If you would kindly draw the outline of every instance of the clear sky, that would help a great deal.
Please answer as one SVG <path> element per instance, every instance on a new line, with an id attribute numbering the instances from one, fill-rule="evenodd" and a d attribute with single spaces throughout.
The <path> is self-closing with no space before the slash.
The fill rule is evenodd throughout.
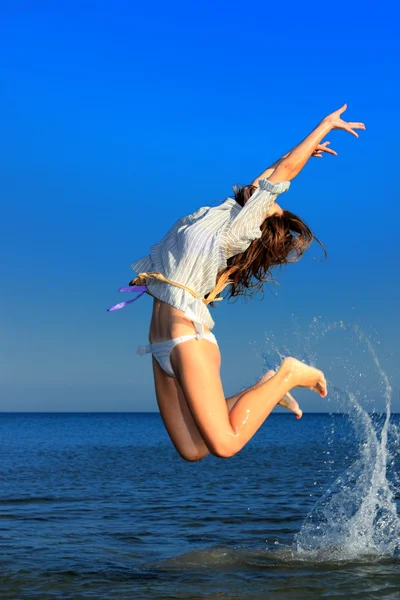
<path id="1" fill-rule="evenodd" d="M 130 262 L 145 255 L 179 216 L 229 197 L 233 183 L 246 183 L 305 136 L 328 113 L 348 102 L 346 118 L 367 123 L 358 140 L 340 131 L 328 137 L 340 156 L 312 160 L 282 199 L 283 206 L 302 216 L 326 246 L 330 257 L 325 264 L 312 259 L 321 255 L 317 247 L 299 264 L 289 266 L 280 279 L 281 285 L 267 292 L 263 301 L 225 303 L 214 310 L 215 330 L 223 355 L 222 375 L 227 395 L 254 382 L 264 369 L 263 352 L 274 362 L 276 344 L 300 355 L 307 346 L 333 384 L 357 391 L 359 377 L 373 406 L 381 408 L 382 390 L 364 346 L 341 331 L 327 334 L 317 341 L 308 326 L 316 316 L 325 323 L 340 321 L 359 325 L 371 337 L 383 365 L 399 390 L 399 270 L 398 261 L 399 79 L 398 6 L 393 2 L 351 2 L 338 6 L 319 2 L 212 1 L 94 2 L 21 2 L 17 0 L 0 9 L 1 93 L 0 177 L 1 181 L 1 362 L 0 411 L 156 410 L 149 356 L 136 356 L 136 345 L 146 342 L 152 300 L 145 296 L 136 304 L 112 315 L 104 310 L 121 299 L 116 290 L 131 279 Z M 302 393 L 305 410 L 334 410 L 334 402 Z"/>

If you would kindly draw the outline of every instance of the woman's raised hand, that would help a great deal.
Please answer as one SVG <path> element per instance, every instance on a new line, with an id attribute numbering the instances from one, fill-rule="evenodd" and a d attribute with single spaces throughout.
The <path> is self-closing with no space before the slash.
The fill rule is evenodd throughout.
<path id="1" fill-rule="evenodd" d="M 342 113 L 347 109 L 347 104 L 344 104 L 341 108 L 335 111 L 326 117 L 323 121 L 329 124 L 332 129 L 341 129 L 347 131 L 353 135 L 358 138 L 358 134 L 353 130 L 358 129 L 366 130 L 364 123 L 358 122 L 348 122 L 344 121 L 341 117 Z"/>
<path id="2" fill-rule="evenodd" d="M 328 153 L 337 156 L 337 152 L 327 146 L 331 143 L 328 141 L 325 142 L 321 144 L 318 144 L 313 153 L 312 156 L 322 158 L 323 154 L 324 153 Z"/>

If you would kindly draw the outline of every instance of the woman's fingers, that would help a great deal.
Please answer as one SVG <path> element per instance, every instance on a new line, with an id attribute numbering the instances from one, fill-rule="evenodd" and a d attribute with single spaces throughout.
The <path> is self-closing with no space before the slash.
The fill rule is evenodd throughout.
<path id="1" fill-rule="evenodd" d="M 323 152 L 331 154 L 337 156 L 337 152 L 330 148 L 325 147 L 325 148 L 322 149 Z"/>
<path id="2" fill-rule="evenodd" d="M 353 130 L 357 129 L 360 129 L 365 130 L 366 128 L 364 123 L 358 122 L 347 122 L 343 121 L 344 127 L 344 129 L 353 135 L 357 138 L 360 136 Z"/>
<path id="3" fill-rule="evenodd" d="M 317 157 L 322 158 L 322 153 L 328 153 L 337 156 L 337 152 L 330 148 L 328 148 L 329 143 L 331 142 L 327 141 L 322 144 L 319 144 L 313 154 L 313 156 Z"/>
<path id="4" fill-rule="evenodd" d="M 351 127 L 353 129 L 360 129 L 365 130 L 366 128 L 365 124 L 361 122 L 348 122 L 347 125 Z"/>
<path id="5" fill-rule="evenodd" d="M 353 135 L 357 138 L 360 136 L 352 129 L 353 128 L 347 126 L 346 128 L 345 126 L 345 130 L 352 134 Z"/>

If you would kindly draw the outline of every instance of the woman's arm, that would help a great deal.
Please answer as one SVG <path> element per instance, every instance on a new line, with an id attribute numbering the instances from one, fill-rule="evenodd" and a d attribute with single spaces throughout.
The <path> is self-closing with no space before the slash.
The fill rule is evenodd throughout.
<path id="1" fill-rule="evenodd" d="M 314 152 L 316 148 L 322 140 L 331 130 L 329 123 L 323 121 L 289 154 L 285 159 L 281 160 L 279 164 L 269 178 L 270 182 L 291 181 L 300 172 Z"/>
<path id="2" fill-rule="evenodd" d="M 252 186 L 258 187 L 258 181 L 261 179 L 269 178 L 284 161 L 286 159 L 293 153 L 301 150 L 305 140 L 304 140 L 290 150 L 253 180 Z M 327 147 L 330 142 L 326 142 L 319 144 L 325 135 L 325 134 L 320 137 L 315 145 L 312 149 L 310 156 L 321 157 L 323 152 L 334 155 L 338 155 L 335 151 Z M 345 111 L 346 105 L 323 120 L 320 125 L 325 121 L 327 121 L 335 115 L 340 114 Z M 360 123 L 348 123 L 349 126 L 364 125 Z M 332 127 L 326 131 L 329 132 L 333 127 Z M 310 134 L 307 139 L 313 134 Z M 353 134 L 357 135 L 352 131 Z M 315 129 L 312 133 L 316 131 Z M 290 161 L 285 161 L 287 163 Z"/>
<path id="3" fill-rule="evenodd" d="M 269 178 L 272 174 L 285 158 L 287 158 L 289 155 L 294 149 L 294 148 L 288 152 L 279 159 L 269 167 L 254 180 L 253 181 L 251 185 L 256 187 L 258 186 L 258 182 L 260 179 Z"/>
<path id="4" fill-rule="evenodd" d="M 279 160 L 279 164 L 269 178 L 262 175 L 252 182 L 256 188 L 250 198 L 224 231 L 222 239 L 228 258 L 246 250 L 253 239 L 261 237 L 261 225 L 274 204 L 278 195 L 285 192 L 290 187 L 290 182 L 300 171 L 313 154 L 317 156 L 322 152 L 336 153 L 326 148 L 327 143 L 320 145 L 321 141 L 326 134 L 333 129 L 343 129 L 359 137 L 352 129 L 366 129 L 363 123 L 347 123 L 340 119 L 340 114 L 345 111 L 346 105 L 325 118 L 312 133 L 308 136 L 286 156 Z"/>
<path id="5" fill-rule="evenodd" d="M 365 129 L 365 124 L 358 122 L 352 122 L 348 123 L 342 120 L 339 116 L 347 109 L 347 104 L 329 115 L 295 148 L 284 158 L 280 160 L 278 165 L 269 178 L 269 182 L 276 183 L 282 181 L 290 181 L 298 175 L 309 159 L 315 152 L 318 147 L 321 148 L 320 142 L 332 129 L 342 129 L 352 134 L 356 137 L 359 135 L 353 129 Z M 258 177 L 256 181 L 262 177 Z"/>
<path id="6" fill-rule="evenodd" d="M 270 178 L 278 166 L 294 151 L 301 145 L 298 144 L 269 167 L 264 171 L 252 182 L 252 186 L 258 187 L 258 183 L 260 179 Z M 314 150 L 312 156 L 322 158 L 323 153 L 328 153 L 337 156 L 337 152 L 328 147 L 331 142 L 327 141 L 322 144 L 318 144 Z"/>

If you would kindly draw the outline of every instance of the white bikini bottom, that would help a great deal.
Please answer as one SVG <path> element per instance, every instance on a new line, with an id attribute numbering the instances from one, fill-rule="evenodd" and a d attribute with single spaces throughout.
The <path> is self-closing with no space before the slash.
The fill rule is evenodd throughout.
<path id="1" fill-rule="evenodd" d="M 180 343 L 194 339 L 205 339 L 219 346 L 215 337 L 212 333 L 206 333 L 202 335 L 198 332 L 197 334 L 185 335 L 173 339 L 138 347 L 137 353 L 141 355 L 148 353 L 151 353 L 157 361 L 164 372 L 171 377 L 175 377 L 175 375 L 170 360 L 170 355 L 173 348 Z"/>

